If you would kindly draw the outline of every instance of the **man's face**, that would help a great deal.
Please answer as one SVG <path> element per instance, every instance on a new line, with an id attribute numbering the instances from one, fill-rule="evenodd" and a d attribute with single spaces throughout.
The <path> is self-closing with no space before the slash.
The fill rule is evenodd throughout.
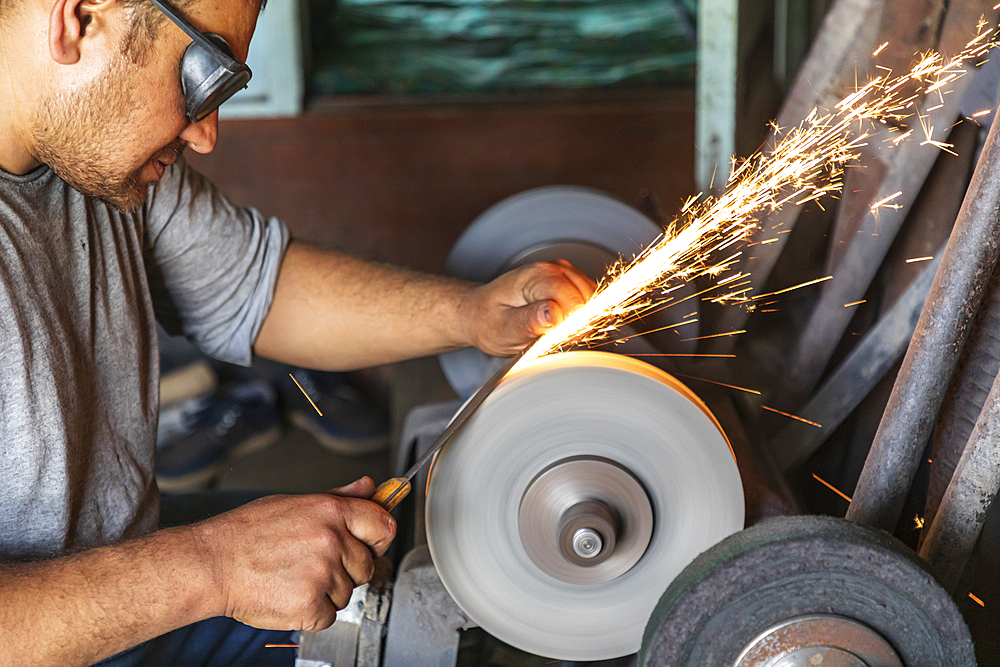
<path id="1" fill-rule="evenodd" d="M 191 123 L 186 116 L 179 75 L 180 58 L 190 39 L 172 23 L 165 23 L 138 63 L 120 50 L 109 55 L 109 66 L 97 77 L 71 90 L 58 90 L 41 98 L 33 118 L 36 158 L 52 167 L 61 178 L 82 193 L 100 198 L 122 211 L 133 211 L 145 202 L 149 184 L 163 175 L 165 168 L 174 162 L 187 144 L 200 152 L 210 152 L 215 142 L 217 113 L 198 123 Z M 182 13 L 200 29 L 221 34 L 233 46 L 238 58 L 245 59 L 256 18 L 258 3 L 241 0 L 201 0 Z"/>

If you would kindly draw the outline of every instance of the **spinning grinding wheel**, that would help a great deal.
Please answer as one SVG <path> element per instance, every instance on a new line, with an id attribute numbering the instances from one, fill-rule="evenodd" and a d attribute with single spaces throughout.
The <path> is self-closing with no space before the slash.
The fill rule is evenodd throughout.
<path id="1" fill-rule="evenodd" d="M 446 275 L 478 282 L 488 282 L 508 270 L 534 262 L 566 259 L 594 280 L 604 276 L 608 268 L 621 258 L 630 259 L 655 240 L 663 230 L 638 211 L 607 195 L 587 188 L 566 186 L 550 186 L 530 190 L 505 199 L 489 209 L 473 222 L 456 243 L 449 255 L 445 268 Z M 473 347 L 440 355 L 442 367 L 449 382 L 460 396 L 468 397 L 502 364 L 502 360 L 491 358 Z M 690 323 L 683 328 L 684 337 L 668 331 L 653 337 L 663 352 L 694 352 L 695 342 L 687 340 L 698 336 L 698 323 Z M 655 329 L 696 317 L 690 313 L 699 309 L 697 299 L 686 300 L 683 310 L 667 309 L 649 319 L 649 329 Z M 694 294 L 693 286 L 685 285 L 671 293 L 676 301 Z"/>
<path id="2" fill-rule="evenodd" d="M 639 649 L 642 629 L 665 586 L 698 554 L 744 525 L 743 489 L 731 448 L 711 414 L 691 391 L 666 373 L 635 359 L 602 352 L 574 352 L 542 358 L 509 375 L 440 455 L 430 474 L 426 513 L 428 545 L 440 578 L 459 606 L 484 629 L 505 642 L 532 653 L 560 659 L 595 660 L 631 654 Z"/>
<path id="3" fill-rule="evenodd" d="M 950 597 L 912 552 L 886 533 L 831 517 L 803 516 L 772 519 L 730 537 L 698 557 L 671 583 L 651 616 L 643 638 L 638 664 L 648 667 L 814 667 L 972 667 L 976 664 L 969 632 Z"/>

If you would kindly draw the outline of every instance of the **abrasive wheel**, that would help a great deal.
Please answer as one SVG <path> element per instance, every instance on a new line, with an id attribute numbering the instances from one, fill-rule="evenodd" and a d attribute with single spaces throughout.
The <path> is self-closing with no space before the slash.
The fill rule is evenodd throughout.
<path id="1" fill-rule="evenodd" d="M 975 661 L 970 635 L 954 603 L 912 551 L 886 533 L 831 517 L 804 516 L 775 518 L 731 536 L 697 558 L 671 583 L 651 616 L 643 638 L 639 664 L 648 667 L 832 667 L 974 667 Z"/>
<path id="2" fill-rule="evenodd" d="M 685 386 L 659 369 L 631 358 L 600 352 L 574 352 L 538 359 L 507 377 L 438 457 L 430 474 L 426 511 L 427 538 L 434 563 L 444 585 L 463 610 L 486 631 L 521 650 L 557 659 L 596 660 L 631 654 L 639 649 L 642 630 L 662 590 L 696 555 L 744 525 L 743 487 L 728 441 L 702 402 Z"/>
<path id="3" fill-rule="evenodd" d="M 514 195 L 490 207 L 468 227 L 452 249 L 446 262 L 445 275 L 485 283 L 511 269 L 534 262 L 567 259 L 595 281 L 604 276 L 608 268 L 620 259 L 631 259 L 659 236 L 662 229 L 637 210 L 603 193 L 586 188 L 570 186 L 546 186 Z M 441 365 L 450 384 L 461 397 L 468 397 L 503 364 L 473 347 L 440 355 Z M 670 332 L 652 336 L 663 352 L 693 352 L 699 325 L 694 321 L 684 326 L 682 337 Z M 651 317 L 647 328 L 656 329 L 682 321 L 697 320 L 698 300 L 690 299 L 677 309 L 668 308 Z M 684 284 L 670 294 L 677 302 L 695 293 L 693 286 Z"/>

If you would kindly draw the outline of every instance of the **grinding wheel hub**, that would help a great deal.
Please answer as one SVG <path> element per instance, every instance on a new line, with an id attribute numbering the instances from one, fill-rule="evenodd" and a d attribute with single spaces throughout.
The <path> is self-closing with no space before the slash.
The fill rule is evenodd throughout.
<path id="1" fill-rule="evenodd" d="M 834 665 L 838 667 L 903 667 L 902 662 L 885 638 L 872 628 L 855 620 L 840 616 L 826 614 L 804 616 L 786 620 L 767 629 L 752 641 L 737 658 L 733 667 L 814 667 L 822 665 Z"/>
<path id="2" fill-rule="evenodd" d="M 518 513 L 518 527 L 521 543 L 531 560 L 543 571 L 561 581 L 579 584 L 597 583 L 610 580 L 629 570 L 640 558 L 648 546 L 653 530 L 652 508 L 647 494 L 635 476 L 612 461 L 591 457 L 583 457 L 560 461 L 544 471 L 529 485 L 522 498 Z"/>
<path id="3" fill-rule="evenodd" d="M 630 654 L 639 650 L 643 628 L 663 589 L 695 556 L 744 525 L 743 493 L 737 467 L 728 443 L 711 414 L 691 391 L 667 373 L 634 359 L 601 352 L 575 352 L 542 358 L 517 370 L 501 383 L 438 458 L 430 474 L 426 513 L 428 545 L 443 584 L 465 613 L 487 631 L 511 645 L 539 655 L 565 660 L 600 660 Z"/>

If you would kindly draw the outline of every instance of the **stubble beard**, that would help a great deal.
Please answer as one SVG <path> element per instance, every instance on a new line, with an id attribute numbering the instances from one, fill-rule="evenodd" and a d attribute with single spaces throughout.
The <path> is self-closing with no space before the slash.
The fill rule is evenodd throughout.
<path id="1" fill-rule="evenodd" d="M 69 185 L 85 195 L 97 198 L 126 214 L 138 210 L 147 200 L 148 186 L 142 184 L 140 175 L 145 163 L 135 170 L 124 174 L 116 165 L 128 162 L 129 156 L 115 134 L 135 126 L 137 103 L 130 84 L 135 68 L 123 56 L 114 60 L 108 70 L 86 88 L 69 92 L 57 92 L 43 99 L 33 118 L 36 159 L 48 165 Z"/>

